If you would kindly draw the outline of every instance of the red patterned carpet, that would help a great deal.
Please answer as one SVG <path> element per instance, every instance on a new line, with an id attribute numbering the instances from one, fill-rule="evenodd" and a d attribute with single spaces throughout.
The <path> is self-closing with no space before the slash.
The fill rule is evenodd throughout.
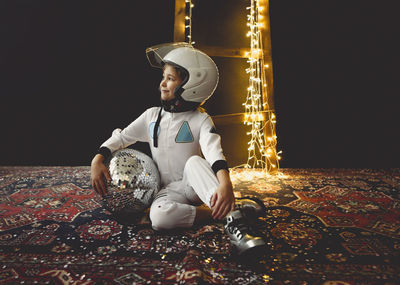
<path id="1" fill-rule="evenodd" d="M 236 196 L 256 196 L 262 199 L 267 207 L 267 216 L 257 221 L 256 228 L 263 235 L 269 246 L 262 259 L 251 263 L 243 263 L 232 255 L 229 241 L 220 224 L 215 223 L 191 229 L 166 232 L 154 232 L 145 218 L 136 226 L 121 225 L 100 205 L 98 197 L 89 187 L 89 167 L 0 167 L 0 284 L 266 284 L 400 284 L 400 169 L 385 170 L 281 169 L 282 175 L 263 177 L 257 171 L 231 170 Z"/>

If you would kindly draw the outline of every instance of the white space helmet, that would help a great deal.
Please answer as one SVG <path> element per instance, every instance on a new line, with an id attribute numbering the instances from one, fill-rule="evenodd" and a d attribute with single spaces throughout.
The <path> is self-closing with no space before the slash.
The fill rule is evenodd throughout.
<path id="1" fill-rule="evenodd" d="M 188 76 L 176 92 L 175 95 L 186 101 L 199 103 L 200 104 L 206 100 L 212 95 L 216 88 L 219 80 L 219 75 L 217 67 L 213 60 L 206 54 L 187 43 L 181 42 L 171 43 L 154 46 L 146 49 L 146 55 L 151 65 L 155 67 L 162 68 L 166 64 L 171 64 L 182 68 L 187 72 Z"/>

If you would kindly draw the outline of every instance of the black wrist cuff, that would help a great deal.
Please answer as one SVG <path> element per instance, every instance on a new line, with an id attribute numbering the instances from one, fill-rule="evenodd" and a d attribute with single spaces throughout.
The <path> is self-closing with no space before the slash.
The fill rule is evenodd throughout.
<path id="1" fill-rule="evenodd" d="M 106 147 L 102 146 L 104 147 L 100 147 L 97 153 L 103 155 L 105 160 L 107 160 L 111 155 L 111 150 Z"/>
<path id="2" fill-rule="evenodd" d="M 220 170 L 223 169 L 227 170 L 229 173 L 229 170 L 227 162 L 224 160 L 217 160 L 219 161 L 215 161 L 212 166 L 212 170 L 213 170 L 215 174 Z"/>

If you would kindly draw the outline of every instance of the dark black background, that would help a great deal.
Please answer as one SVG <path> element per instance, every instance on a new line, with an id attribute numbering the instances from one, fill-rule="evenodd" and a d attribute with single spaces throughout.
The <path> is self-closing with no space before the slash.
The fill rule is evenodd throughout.
<path id="1" fill-rule="evenodd" d="M 174 0 L 150 1 L 84 1 L 0 0 L 0 31 L 1 165 L 88 165 L 99 145 L 108 138 L 114 128 L 126 126 L 146 108 L 158 104 L 158 85 L 160 73 L 148 66 L 144 53 L 146 46 L 173 41 Z M 277 118 L 278 149 L 283 151 L 282 167 L 332 167 L 383 168 L 399 166 L 398 103 L 399 50 L 395 45 L 398 34 L 398 24 L 394 1 L 279 1 L 271 0 L 270 11 L 275 100 Z"/>

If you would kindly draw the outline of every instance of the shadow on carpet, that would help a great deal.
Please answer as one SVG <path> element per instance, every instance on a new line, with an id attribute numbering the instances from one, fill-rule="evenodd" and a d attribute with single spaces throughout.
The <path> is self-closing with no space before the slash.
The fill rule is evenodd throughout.
<path id="1" fill-rule="evenodd" d="M 400 277 L 400 170 L 282 169 L 282 175 L 265 177 L 255 170 L 233 169 L 231 173 L 236 197 L 253 196 L 262 199 L 267 207 L 266 217 L 257 220 L 256 229 L 264 236 L 269 248 L 261 253 L 262 258 L 245 261 L 236 258 L 221 224 L 214 223 L 190 229 L 165 232 L 154 232 L 145 218 L 138 224 L 133 226 L 121 225 L 101 206 L 99 197 L 89 188 L 89 167 L 0 167 L 0 283 L 7 284 L 266 284 L 398 284 Z"/>

